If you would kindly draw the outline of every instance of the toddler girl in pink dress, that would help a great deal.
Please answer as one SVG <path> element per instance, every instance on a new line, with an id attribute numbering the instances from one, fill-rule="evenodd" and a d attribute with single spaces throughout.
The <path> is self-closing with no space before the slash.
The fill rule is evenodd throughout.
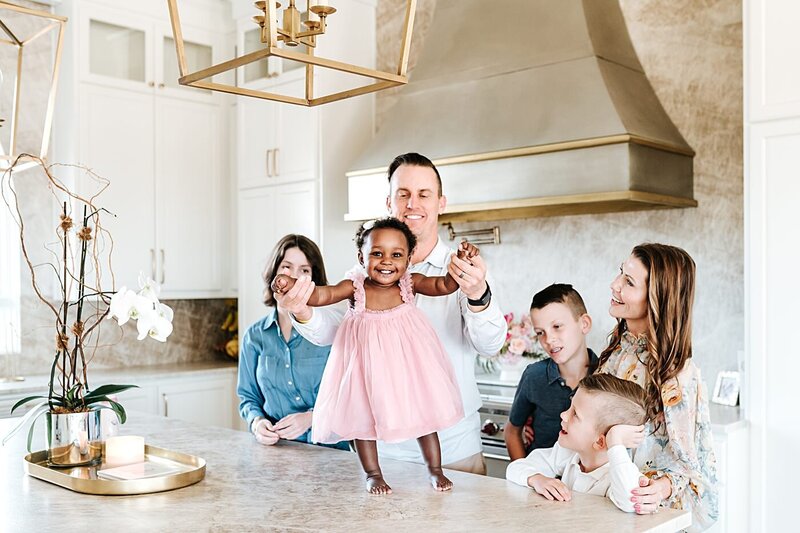
<path id="1" fill-rule="evenodd" d="M 451 294 L 459 288 L 451 275 L 430 277 L 407 271 L 416 239 L 406 224 L 393 217 L 363 224 L 356 236 L 360 268 L 354 269 L 337 286 L 316 286 L 308 304 L 312 306 L 325 306 L 347 299 L 352 303 L 337 332 L 321 382 L 312 422 L 312 442 L 328 443 L 354 439 L 357 453 L 367 476 L 367 491 L 374 494 L 389 494 L 392 490 L 383 478 L 378 460 L 376 440 L 395 442 L 416 438 L 429 471 L 432 485 L 438 491 L 451 490 L 452 482 L 443 474 L 437 431 L 452 426 L 463 418 L 462 401 L 452 365 L 428 319 L 414 304 L 414 292 L 432 297 Z M 287 276 L 277 276 L 273 283 L 273 290 L 278 293 L 290 290 L 296 280 Z M 459 247 L 459 256 L 470 258 L 480 253 L 474 245 L 464 242 Z"/>

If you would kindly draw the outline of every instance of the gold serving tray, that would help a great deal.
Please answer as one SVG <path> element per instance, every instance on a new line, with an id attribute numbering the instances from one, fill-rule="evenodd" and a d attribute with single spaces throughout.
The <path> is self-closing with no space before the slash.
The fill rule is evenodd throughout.
<path id="1" fill-rule="evenodd" d="M 131 495 L 169 491 L 196 483 L 205 478 L 206 462 L 202 458 L 145 444 L 145 460 L 173 465 L 178 465 L 184 470 L 160 476 L 131 480 L 113 480 L 98 478 L 97 471 L 106 467 L 105 462 L 99 465 L 68 468 L 52 468 L 47 465 L 47 451 L 40 451 L 26 455 L 24 459 L 25 470 L 28 475 L 80 493 L 99 495 Z"/>

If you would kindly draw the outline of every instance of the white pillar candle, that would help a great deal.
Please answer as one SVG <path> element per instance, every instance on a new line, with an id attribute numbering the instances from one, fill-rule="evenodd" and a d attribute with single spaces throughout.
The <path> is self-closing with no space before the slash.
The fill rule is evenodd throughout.
<path id="1" fill-rule="evenodd" d="M 105 442 L 105 457 L 104 461 L 107 466 L 121 466 L 131 464 L 144 462 L 144 437 L 138 436 L 118 436 L 109 438 Z"/>

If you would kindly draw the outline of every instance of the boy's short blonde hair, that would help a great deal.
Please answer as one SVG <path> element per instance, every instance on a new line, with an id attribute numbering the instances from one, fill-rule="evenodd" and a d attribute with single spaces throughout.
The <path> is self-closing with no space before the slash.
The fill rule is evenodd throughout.
<path id="1" fill-rule="evenodd" d="M 598 419 L 598 429 L 604 436 L 612 426 L 620 424 L 637 425 L 644 424 L 647 420 L 647 400 L 645 390 L 635 382 L 622 379 L 610 374 L 597 373 L 589 375 L 583 378 L 578 386 L 586 392 L 596 396 L 600 403 L 597 407 Z"/>
<path id="2" fill-rule="evenodd" d="M 562 303 L 568 307 L 576 320 L 588 312 L 581 296 L 573 286 L 569 284 L 553 284 L 536 293 L 532 300 L 530 310 L 541 309 L 553 303 Z"/>

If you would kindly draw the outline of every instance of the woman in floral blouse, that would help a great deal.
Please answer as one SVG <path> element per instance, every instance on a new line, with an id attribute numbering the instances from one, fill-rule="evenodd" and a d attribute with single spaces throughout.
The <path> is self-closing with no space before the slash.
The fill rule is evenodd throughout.
<path id="1" fill-rule="evenodd" d="M 713 451 L 707 397 L 698 369 L 692 361 L 692 308 L 694 296 L 695 263 L 685 251 L 676 247 L 658 244 L 643 244 L 635 247 L 611 285 L 612 295 L 610 313 L 619 322 L 611 334 L 609 346 L 602 352 L 598 372 L 608 373 L 636 382 L 646 389 L 651 420 L 647 439 L 634 451 L 634 461 L 649 481 L 647 485 L 633 491 L 632 499 L 639 514 L 655 512 L 659 506 L 692 510 L 692 532 L 708 528 L 717 519 L 716 463 Z"/>

